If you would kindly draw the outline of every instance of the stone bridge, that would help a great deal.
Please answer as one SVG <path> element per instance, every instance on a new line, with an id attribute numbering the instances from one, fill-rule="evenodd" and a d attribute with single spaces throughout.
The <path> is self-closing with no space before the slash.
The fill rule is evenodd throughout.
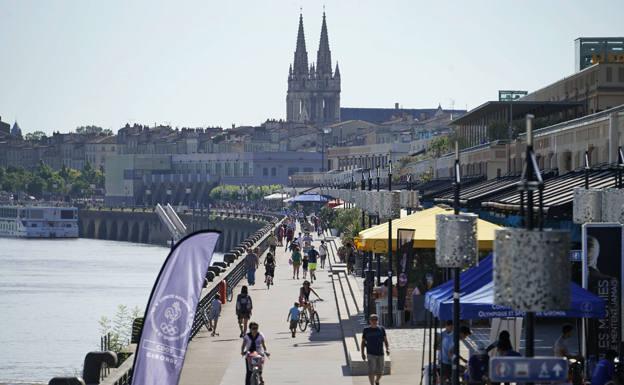
<path id="1" fill-rule="evenodd" d="M 101 210 L 95 209 L 79 209 L 79 235 L 83 238 L 110 240 L 163 245 L 169 243 L 170 235 L 166 228 L 161 222 L 155 212 L 149 211 L 125 209 L 125 210 L 102 208 Z M 217 246 L 217 251 L 228 251 L 266 224 L 270 219 L 265 215 L 216 211 L 209 214 L 196 212 L 195 215 L 188 213 L 179 215 L 189 230 L 212 229 L 221 231 L 222 235 Z"/>

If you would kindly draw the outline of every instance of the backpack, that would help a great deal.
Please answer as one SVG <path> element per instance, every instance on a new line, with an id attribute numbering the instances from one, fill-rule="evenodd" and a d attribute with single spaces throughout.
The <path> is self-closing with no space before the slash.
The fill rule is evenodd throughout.
<path id="1" fill-rule="evenodd" d="M 244 295 L 239 295 L 236 306 L 238 311 L 244 311 L 248 312 L 251 311 L 252 306 L 251 299 L 248 295 L 242 296 Z"/>

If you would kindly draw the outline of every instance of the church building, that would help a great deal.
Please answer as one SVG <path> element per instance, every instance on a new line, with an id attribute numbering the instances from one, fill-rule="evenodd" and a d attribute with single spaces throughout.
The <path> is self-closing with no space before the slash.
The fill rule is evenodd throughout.
<path id="1" fill-rule="evenodd" d="M 316 61 L 309 65 L 304 33 L 303 18 L 300 14 L 294 63 L 290 66 L 288 80 L 288 88 L 286 101 L 287 105 L 287 121 L 313 124 L 318 126 L 340 122 L 340 96 L 341 86 L 340 73 L 337 62 L 333 72 L 325 14 L 323 13 L 320 41 Z"/>

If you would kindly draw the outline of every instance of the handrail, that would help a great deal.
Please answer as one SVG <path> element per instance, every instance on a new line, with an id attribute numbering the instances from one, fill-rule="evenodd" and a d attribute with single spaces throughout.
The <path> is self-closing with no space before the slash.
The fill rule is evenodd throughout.
<path id="1" fill-rule="evenodd" d="M 203 312 L 209 312 L 211 303 L 218 291 L 220 281 L 225 280 L 227 285 L 234 287 L 243 279 L 245 270 L 244 265 L 244 257 L 237 260 L 234 266 L 229 266 L 226 274 L 220 279 L 210 283 L 213 286 L 200 299 L 191 330 L 190 341 L 199 332 L 204 324 Z M 264 217 L 269 223 L 248 238 L 242 244 L 255 238 L 255 242 L 251 246 L 252 248 L 259 247 L 262 255 L 268 248 L 268 236 L 275 231 L 273 230 L 284 221 L 284 217 L 280 217 L 273 215 L 259 212 L 254 214 Z M 101 385 L 130 385 L 134 360 L 134 352 L 117 368 L 111 370 L 101 383 Z"/>

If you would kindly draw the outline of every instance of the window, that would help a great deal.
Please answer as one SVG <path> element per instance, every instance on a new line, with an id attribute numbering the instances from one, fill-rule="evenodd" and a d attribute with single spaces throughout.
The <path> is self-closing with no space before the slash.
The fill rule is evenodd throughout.
<path id="1" fill-rule="evenodd" d="M 272 168 L 271 169 L 271 176 L 275 177 L 276 175 L 276 168 L 274 167 Z"/>
<path id="2" fill-rule="evenodd" d="M 299 172 L 299 168 L 295 167 L 290 167 L 292 168 L 288 168 L 288 174 L 289 176 Z"/>
<path id="3" fill-rule="evenodd" d="M 263 168 L 263 176 L 268 176 L 268 168 L 264 167 L 266 168 Z"/>

